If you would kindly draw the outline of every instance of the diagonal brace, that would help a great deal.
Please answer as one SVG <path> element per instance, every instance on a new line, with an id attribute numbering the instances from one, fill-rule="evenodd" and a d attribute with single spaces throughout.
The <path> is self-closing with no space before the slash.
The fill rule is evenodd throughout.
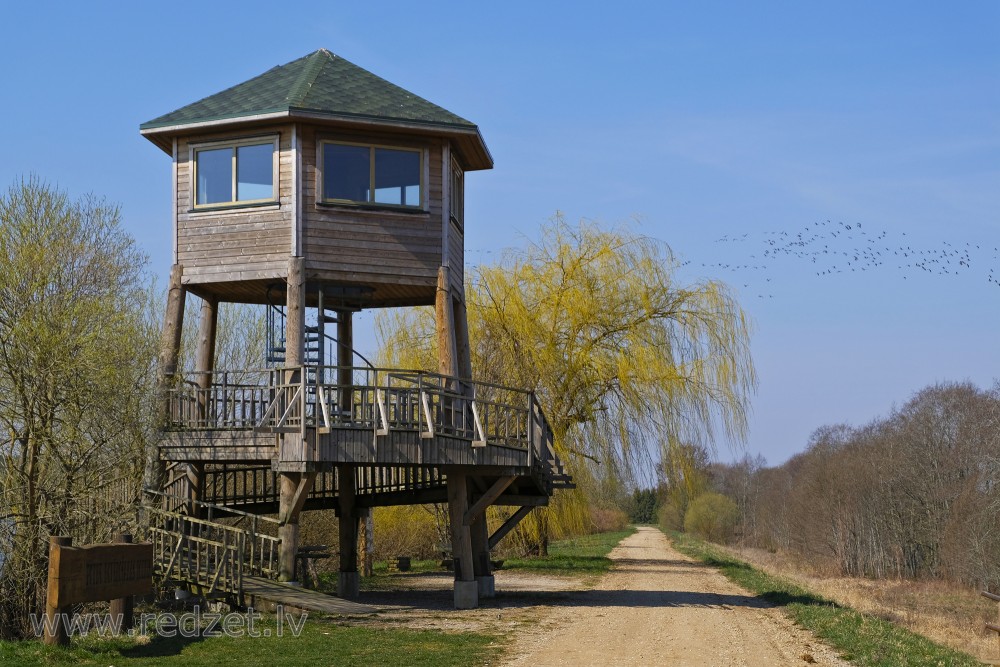
<path id="1" fill-rule="evenodd" d="M 293 521 L 299 514 L 308 496 L 312 489 L 317 472 L 301 472 L 290 506 L 286 509 L 287 513 L 279 515 L 279 521 L 282 526 Z"/>
<path id="2" fill-rule="evenodd" d="M 498 479 L 475 504 L 470 507 L 464 514 L 463 519 L 463 524 L 469 526 L 485 512 L 488 506 L 494 502 L 510 485 L 515 480 L 515 476 L 505 476 Z"/>
<path id="3" fill-rule="evenodd" d="M 532 506 L 523 506 L 518 509 L 494 534 L 490 536 L 488 541 L 489 549 L 493 549 L 499 541 L 515 528 L 520 521 L 527 516 L 534 507 Z"/>

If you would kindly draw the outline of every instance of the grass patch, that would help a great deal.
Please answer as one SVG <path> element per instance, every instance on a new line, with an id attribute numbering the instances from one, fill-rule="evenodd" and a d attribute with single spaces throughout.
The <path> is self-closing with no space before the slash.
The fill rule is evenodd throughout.
<path id="1" fill-rule="evenodd" d="M 149 638 L 121 638 L 75 637 L 68 648 L 46 646 L 39 641 L 0 642 L 0 663 L 6 667 L 34 665 L 94 665 L 119 667 L 133 665 L 180 665 L 198 667 L 217 667 L 221 665 L 238 665 L 242 667 L 312 664 L 345 667 L 403 664 L 425 667 L 444 667 L 487 664 L 498 641 L 496 637 L 480 634 L 346 626 L 334 621 L 309 617 L 299 638 L 290 636 L 286 628 L 284 637 L 273 636 L 275 625 L 273 620 L 260 624 L 259 629 L 272 629 L 271 637 Z"/>
<path id="2" fill-rule="evenodd" d="M 881 618 L 860 613 L 852 609 L 838 605 L 786 580 L 770 575 L 718 550 L 712 545 L 683 534 L 671 533 L 673 544 L 678 550 L 707 564 L 719 568 L 730 580 L 782 609 L 796 623 L 809 630 L 839 652 L 847 660 L 865 667 L 959 667 L 981 665 L 979 661 L 968 655 L 943 646 Z"/>
<path id="3" fill-rule="evenodd" d="M 598 575 L 605 573 L 610 569 L 612 562 L 606 555 L 622 540 L 635 532 L 635 528 L 631 526 L 628 530 L 594 534 L 550 543 L 549 556 L 542 556 L 526 558 L 513 558 L 505 560 L 503 568 L 557 574 L 573 574 Z"/>

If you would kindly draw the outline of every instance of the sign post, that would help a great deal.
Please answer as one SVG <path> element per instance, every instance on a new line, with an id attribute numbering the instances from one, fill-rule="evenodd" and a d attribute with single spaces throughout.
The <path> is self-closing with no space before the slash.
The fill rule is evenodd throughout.
<path id="1" fill-rule="evenodd" d="M 72 543 L 72 537 L 50 536 L 50 543 L 48 581 L 46 608 L 46 622 L 44 628 L 44 643 L 51 645 L 69 645 L 68 627 L 64 622 L 65 615 L 71 613 L 71 606 L 67 604 L 62 607 L 57 606 L 58 602 L 58 596 L 53 596 L 53 586 L 54 574 L 57 582 L 60 565 L 61 547 L 70 547 Z"/>
<path id="2" fill-rule="evenodd" d="M 152 589 L 153 549 L 150 543 L 131 544 L 131 535 L 120 535 L 118 543 L 72 547 L 71 537 L 50 537 L 49 567 L 46 608 L 45 644 L 69 644 L 68 619 L 73 604 L 112 599 L 111 614 L 113 618 L 121 618 L 121 628 L 129 628 L 132 623 L 133 595 L 149 593 Z"/>

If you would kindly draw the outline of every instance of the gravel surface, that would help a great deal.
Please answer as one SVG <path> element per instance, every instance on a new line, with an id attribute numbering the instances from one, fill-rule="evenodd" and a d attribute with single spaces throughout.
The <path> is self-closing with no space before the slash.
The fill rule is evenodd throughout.
<path id="1" fill-rule="evenodd" d="M 592 590 L 578 592 L 547 607 L 536 622 L 516 628 L 511 655 L 505 667 L 561 665 L 641 665 L 716 666 L 736 665 L 758 667 L 816 664 L 821 665 L 849 665 L 807 631 L 796 626 L 777 610 L 728 581 L 722 574 L 674 550 L 665 536 L 655 528 L 643 527 L 620 543 L 610 554 L 616 565 Z"/>

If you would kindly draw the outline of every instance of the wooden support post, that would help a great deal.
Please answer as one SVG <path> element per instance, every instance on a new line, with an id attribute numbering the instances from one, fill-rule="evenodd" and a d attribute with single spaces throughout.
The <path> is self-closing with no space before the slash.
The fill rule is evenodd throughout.
<path id="1" fill-rule="evenodd" d="M 209 395 L 213 380 L 218 314 L 218 300 L 212 297 L 203 299 L 200 315 L 195 365 L 197 385 L 200 389 L 198 399 L 199 418 L 205 423 L 213 406 Z M 185 471 L 188 493 L 188 514 L 193 517 L 202 518 L 197 502 L 204 499 L 204 463 L 188 463 Z"/>
<path id="2" fill-rule="evenodd" d="M 303 379 L 301 367 L 304 362 L 305 302 L 304 257 L 289 257 L 286 296 L 285 366 L 290 369 L 285 373 L 285 383 L 289 386 L 297 385 Z M 301 430 L 297 433 L 284 432 L 278 437 L 278 460 L 282 462 L 302 463 L 306 457 L 304 397 L 299 396 L 303 414 L 299 414 Z"/>
<path id="3" fill-rule="evenodd" d="M 448 276 L 448 267 L 440 266 L 438 272 L 435 311 L 439 366 L 439 373 L 448 376 L 458 376 L 457 360 L 458 356 L 456 345 L 454 315 Z"/>
<path id="4" fill-rule="evenodd" d="M 453 298 L 453 305 L 455 332 L 457 351 L 457 375 L 464 380 L 471 381 L 473 376 L 466 304 L 461 300 Z"/>
<path id="5" fill-rule="evenodd" d="M 293 512 L 294 506 L 294 497 L 299 481 L 300 473 L 279 473 L 279 536 L 280 540 L 279 555 L 279 581 L 296 581 L 296 556 L 298 548 L 299 536 L 298 516 Z"/>
<path id="6" fill-rule="evenodd" d="M 338 596 L 347 599 L 356 599 L 359 594 L 359 583 L 357 544 L 358 540 L 358 518 L 356 514 L 356 483 L 354 467 L 347 465 L 338 465 L 337 470 L 338 486 L 339 542 L 340 559 L 338 581 Z"/>
<path id="7" fill-rule="evenodd" d="M 304 351 L 305 301 L 304 257 L 290 257 L 288 264 L 286 303 L 286 317 L 285 366 L 299 366 L 303 363 Z"/>
<path id="8" fill-rule="evenodd" d="M 495 584 L 490 557 L 489 537 L 487 516 L 484 512 L 472 522 L 469 528 L 470 532 L 474 572 L 480 598 L 490 598 L 495 597 Z"/>
<path id="9" fill-rule="evenodd" d="M 127 635 L 134 624 L 134 596 L 125 596 L 127 597 L 117 598 L 110 601 L 110 614 L 113 623 L 116 623 L 120 633 Z M 120 534 L 115 542 L 125 544 L 132 544 L 132 535 L 128 534 Z"/>
<path id="10" fill-rule="evenodd" d="M 452 548 L 455 576 L 455 584 L 454 599 L 456 608 L 467 609 L 478 607 L 478 586 L 476 582 L 473 560 L 473 552 L 469 527 L 464 524 L 464 518 L 468 508 L 468 490 L 467 475 L 463 472 L 449 471 L 447 473 L 447 485 Z"/>
<path id="11" fill-rule="evenodd" d="M 360 518 L 359 522 L 360 526 L 360 534 L 358 542 L 359 556 L 359 564 L 362 576 L 369 577 L 373 575 L 374 542 L 373 527 L 373 508 L 364 508 L 359 510 Z"/>
<path id="12" fill-rule="evenodd" d="M 350 421 L 353 403 L 353 374 L 351 368 L 353 364 L 353 313 L 346 310 L 337 310 L 337 356 L 336 363 L 339 368 L 337 382 L 340 388 L 339 403 L 342 419 Z"/>
<path id="13" fill-rule="evenodd" d="M 279 551 L 279 581 L 296 581 L 296 559 L 299 541 L 299 516 L 316 478 L 317 472 L 296 473 L 292 472 L 279 473 L 280 492 L 279 497 L 279 536 L 281 540 Z"/>
<path id="14" fill-rule="evenodd" d="M 197 384 L 202 389 L 209 389 L 212 384 L 212 372 L 215 368 L 215 355 L 217 335 L 218 309 L 218 301 L 214 298 L 206 298 L 202 302 L 199 324 L 198 344 L 196 358 Z"/>
<path id="15" fill-rule="evenodd" d="M 204 463 L 197 462 L 188 462 L 184 470 L 186 478 L 188 515 L 197 518 L 202 518 L 200 508 L 197 502 L 203 500 L 204 494 L 204 481 L 205 477 L 204 468 Z"/>
<path id="16" fill-rule="evenodd" d="M 46 616 L 44 630 L 44 643 L 50 645 L 69 645 L 70 637 L 68 632 L 69 616 L 72 612 L 72 606 L 54 607 L 51 603 L 57 599 L 57 591 L 53 590 L 53 582 L 59 570 L 57 551 L 56 546 L 72 546 L 72 537 L 50 536 L 49 563 L 49 582 L 45 612 Z"/>
<path id="17" fill-rule="evenodd" d="M 179 264 L 174 264 L 171 270 L 163 328 L 159 353 L 158 382 L 159 422 L 164 425 L 169 422 L 171 406 L 169 392 L 176 374 L 183 327 L 185 304 L 185 290 L 182 283 L 183 267 Z M 162 490 L 165 482 L 165 464 L 159 457 L 159 449 L 155 438 L 150 438 L 145 448 L 144 487 L 157 491 Z"/>
<path id="18" fill-rule="evenodd" d="M 183 269 L 182 265 L 176 264 L 171 269 L 166 310 L 160 348 L 159 360 L 160 379 L 169 381 L 176 373 L 183 327 L 184 311 L 186 292 L 182 283 Z"/>

